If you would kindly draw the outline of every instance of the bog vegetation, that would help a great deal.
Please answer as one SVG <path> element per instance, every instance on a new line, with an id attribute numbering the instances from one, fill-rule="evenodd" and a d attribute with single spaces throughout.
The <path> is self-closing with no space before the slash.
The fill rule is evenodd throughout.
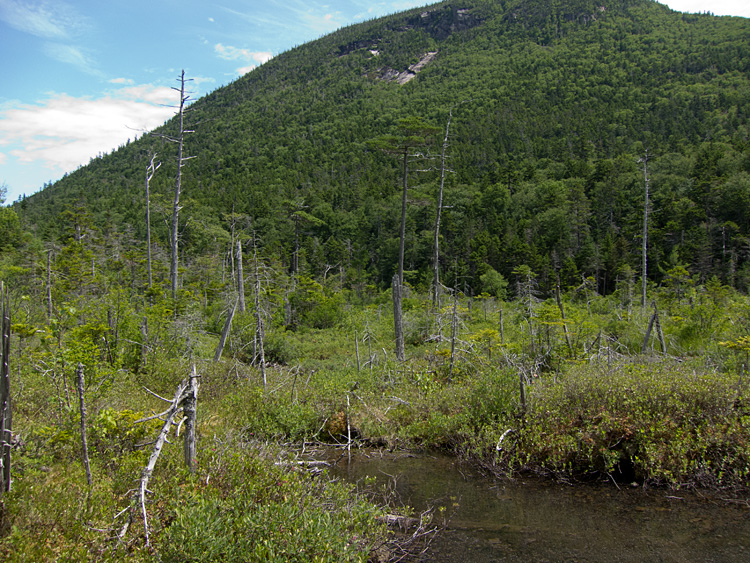
<path id="1" fill-rule="evenodd" d="M 533 472 L 570 480 L 600 479 L 657 486 L 747 490 L 750 470 L 749 337 L 750 150 L 748 146 L 750 27 L 745 19 L 679 15 L 651 1 L 525 3 L 470 0 L 409 12 L 347 28 L 284 54 L 196 103 L 182 117 L 196 125 L 179 156 L 166 138 L 179 134 L 177 120 L 10 207 L 0 208 L 0 271 L 11 334 L 3 351 L 12 398 L 3 446 L 10 449 L 13 486 L 3 492 L 0 549 L 3 560 L 330 561 L 386 560 L 404 553 L 385 523 L 398 510 L 376 501 L 381 493 L 314 477 L 298 454 L 313 443 L 447 449 L 497 475 Z M 437 51 L 410 80 L 387 80 Z M 181 194 L 175 194 L 177 163 L 182 163 Z M 186 401 L 197 393 L 197 418 Z M 420 135 L 404 130 L 409 123 L 420 123 Z M 180 443 L 195 433 L 194 451 Z"/>

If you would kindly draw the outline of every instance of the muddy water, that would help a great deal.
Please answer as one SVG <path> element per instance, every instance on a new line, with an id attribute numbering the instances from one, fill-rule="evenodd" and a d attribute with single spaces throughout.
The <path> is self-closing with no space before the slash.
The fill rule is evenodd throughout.
<path id="1" fill-rule="evenodd" d="M 719 498 L 662 490 L 645 490 L 640 487 L 605 485 L 568 486 L 537 480 L 498 481 L 486 479 L 446 456 L 384 454 L 380 452 L 364 452 L 341 458 L 331 472 L 335 476 L 355 482 L 368 476 L 394 488 L 402 502 L 420 511 L 429 506 L 444 507 L 444 514 L 452 514 L 447 530 L 433 542 L 427 561 L 473 563 L 531 561 L 544 562 L 636 562 L 651 561 L 674 562 L 750 562 L 750 510 L 747 503 L 728 503 Z"/>

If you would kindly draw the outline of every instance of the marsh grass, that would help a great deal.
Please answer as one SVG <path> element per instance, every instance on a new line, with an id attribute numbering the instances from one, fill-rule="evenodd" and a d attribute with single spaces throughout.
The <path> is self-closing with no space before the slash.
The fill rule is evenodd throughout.
<path id="1" fill-rule="evenodd" d="M 310 476 L 290 460 L 291 445 L 318 443 L 437 449 L 455 453 L 495 473 L 536 472 L 571 480 L 581 478 L 668 486 L 747 490 L 750 473 L 750 404 L 745 352 L 717 344 L 740 341 L 750 327 L 747 306 L 726 311 L 674 301 L 661 319 L 670 352 L 690 351 L 678 357 L 652 352 L 640 356 L 646 312 L 612 307 L 612 299 L 576 296 L 565 301 L 565 320 L 554 302 L 543 303 L 532 320 L 518 302 L 473 304 L 462 296 L 453 366 L 450 370 L 450 323 L 421 296 L 412 294 L 405 316 L 411 334 L 405 363 L 394 361 L 388 300 L 379 294 L 362 304 L 336 302 L 336 322 L 269 327 L 270 356 L 265 387 L 259 370 L 247 362 L 248 326 L 239 326 L 221 362 L 212 362 L 216 338 L 203 333 L 188 343 L 149 350 L 136 369 L 98 359 L 88 376 L 89 435 L 94 486 L 85 486 L 75 396 L 69 402 L 71 363 L 42 337 L 23 346 L 29 357 L 14 399 L 17 446 L 14 452 L 14 489 L 3 497 L 3 536 L 0 540 L 0 559 L 11 561 L 157 561 L 288 561 L 298 552 L 300 561 L 364 561 L 388 535 L 377 519 L 385 504 L 373 504 L 353 488 Z M 143 388 L 168 397 L 195 361 L 200 376 L 197 472 L 193 475 L 183 470 L 180 444 L 167 445 L 151 481 L 148 511 L 153 541 L 147 549 L 142 526 L 135 520 L 123 546 L 112 539 L 121 522 L 113 518 L 127 506 L 160 423 L 135 424 L 136 420 L 163 409 L 162 402 Z M 71 349 L 90 353 L 91 347 L 74 340 Z M 521 382 L 526 396 L 525 409 L 520 400 Z"/>

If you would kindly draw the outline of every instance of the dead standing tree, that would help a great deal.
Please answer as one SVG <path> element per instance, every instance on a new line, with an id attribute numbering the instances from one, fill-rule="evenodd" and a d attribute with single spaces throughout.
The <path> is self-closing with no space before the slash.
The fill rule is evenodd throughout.
<path id="1" fill-rule="evenodd" d="M 438 304 L 440 284 L 439 267 L 439 237 L 441 217 L 443 205 L 443 198 L 445 179 L 447 171 L 446 162 L 450 127 L 452 119 L 452 108 L 449 112 L 449 117 L 446 125 L 445 134 L 442 147 L 441 157 L 440 177 L 434 233 L 433 260 L 433 295 L 432 302 L 433 308 L 437 308 Z"/>
<path id="2" fill-rule="evenodd" d="M 239 237 L 236 243 L 237 249 L 236 251 L 237 255 L 237 260 L 238 302 L 239 312 L 244 313 L 246 309 L 245 297 L 244 282 L 243 255 L 241 239 Z"/>
<path id="3" fill-rule="evenodd" d="M 426 144 L 428 137 L 437 133 L 439 129 L 424 122 L 421 118 L 415 117 L 399 119 L 399 135 L 385 135 L 372 140 L 367 144 L 372 148 L 378 149 L 390 154 L 401 156 L 403 165 L 402 174 L 402 197 L 398 270 L 392 281 L 394 314 L 394 324 L 396 355 L 399 361 L 405 360 L 402 306 L 405 241 L 406 229 L 406 218 L 408 187 L 408 165 L 413 149 Z"/>
<path id="4" fill-rule="evenodd" d="M 258 355 L 264 388 L 267 386 L 267 380 L 265 360 L 264 341 L 264 333 L 263 312 L 261 308 L 261 302 L 260 298 L 261 288 L 257 250 L 257 242 L 255 232 L 253 232 L 253 250 L 254 272 L 254 288 L 255 296 L 254 305 L 256 321 L 256 339 L 258 343 Z"/>
<path id="5" fill-rule="evenodd" d="M 642 249 L 642 285 L 641 306 L 644 310 L 647 306 L 647 249 L 648 227 L 649 193 L 649 184 L 648 167 L 649 155 L 647 150 L 644 156 L 639 162 L 643 163 L 645 195 L 643 218 Z"/>
<path id="6" fill-rule="evenodd" d="M 440 176 L 434 232 L 433 257 L 433 290 L 432 301 L 433 309 L 437 309 L 439 305 L 440 284 L 439 261 L 440 256 L 439 241 L 440 225 L 442 213 L 444 189 L 446 174 L 454 171 L 446 167 L 448 157 L 447 152 L 449 145 L 450 128 L 453 116 L 453 106 L 449 111 L 449 115 L 445 130 L 441 153 Z M 457 105 L 460 105 L 470 100 L 465 100 Z"/>
<path id="7" fill-rule="evenodd" d="M 89 458 L 87 437 L 86 424 L 85 390 L 84 379 L 84 368 L 83 363 L 79 362 L 76 369 L 76 383 L 79 399 L 80 428 L 83 453 L 83 458 L 87 481 L 88 486 L 91 487 L 92 483 L 92 477 Z"/>
<path id="8" fill-rule="evenodd" d="M 158 154 L 154 153 L 151 158 L 148 166 L 146 170 L 145 184 L 146 200 L 146 231 L 147 253 L 148 283 L 148 289 L 151 290 L 152 286 L 152 266 L 151 243 L 151 232 L 150 227 L 151 223 L 150 216 L 150 183 L 159 167 L 161 166 L 161 162 L 155 164 L 155 160 Z"/>
<path id="9" fill-rule="evenodd" d="M 180 200 L 182 185 L 182 169 L 186 161 L 195 157 L 183 155 L 184 135 L 194 131 L 185 129 L 184 118 L 186 110 L 185 105 L 190 100 L 190 96 L 185 94 L 185 74 L 183 70 L 179 79 L 180 83 L 180 88 L 171 88 L 180 93 L 180 100 L 178 114 L 178 133 L 176 137 L 166 137 L 166 139 L 172 142 L 176 142 L 178 146 L 177 163 L 177 168 L 171 225 L 170 240 L 171 261 L 170 266 L 170 280 L 172 299 L 176 298 L 178 283 L 178 256 L 179 222 Z"/>
<path id="10" fill-rule="evenodd" d="M 0 302 L 1 314 L 0 329 L 2 341 L 0 348 L 2 355 L 0 366 L 0 500 L 4 492 L 10 491 L 11 479 L 11 468 L 12 416 L 9 371 L 10 342 L 11 328 L 11 317 L 9 301 L 4 283 L 0 283 Z M 2 518 L 2 504 L 0 504 L 0 521 Z"/>

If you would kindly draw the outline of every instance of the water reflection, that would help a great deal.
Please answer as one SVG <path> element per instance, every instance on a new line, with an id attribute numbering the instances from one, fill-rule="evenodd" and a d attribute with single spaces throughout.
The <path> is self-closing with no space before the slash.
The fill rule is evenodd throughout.
<path id="1" fill-rule="evenodd" d="M 600 561 L 633 562 L 651 561 L 674 562 L 698 561 L 723 562 L 750 561 L 750 512 L 747 505 L 731 504 L 698 494 L 623 487 L 620 491 L 612 485 L 571 486 L 526 479 L 513 482 L 488 480 L 462 466 L 453 458 L 445 456 L 384 454 L 380 452 L 364 452 L 340 459 L 332 471 L 333 475 L 353 481 L 369 476 L 393 485 L 403 502 L 419 510 L 431 505 L 445 507 L 446 512 L 454 512 L 448 528 L 433 544 L 428 561 L 473 563 L 529 561 L 570 562 Z"/>

